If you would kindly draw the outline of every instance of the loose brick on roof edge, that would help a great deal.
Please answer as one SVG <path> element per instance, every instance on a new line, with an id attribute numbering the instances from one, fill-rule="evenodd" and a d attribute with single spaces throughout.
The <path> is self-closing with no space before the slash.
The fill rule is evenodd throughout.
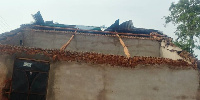
<path id="1" fill-rule="evenodd" d="M 166 39 L 167 40 L 169 38 L 171 37 L 156 37 L 152 35 L 152 38 L 151 35 L 147 35 L 150 37 L 140 37 L 132 35 L 121 35 L 120 37 L 124 38 L 139 39 L 154 40 L 161 41 L 162 39 Z M 59 33 L 70 34 L 74 34 L 74 32 L 70 31 L 60 31 L 50 30 L 46 30 L 32 29 L 22 29 L 24 30 L 28 30 L 36 32 L 40 32 L 51 33 Z M 116 35 L 114 34 L 100 34 L 86 33 L 80 33 L 78 32 L 75 34 L 80 35 L 84 35 L 99 36 L 105 36 L 112 37 L 116 37 Z M 146 35 L 144 34 L 137 34 L 140 35 Z"/>
<path id="2" fill-rule="evenodd" d="M 60 50 L 54 49 L 47 49 L 35 48 L 18 46 L 4 45 L 0 44 L 0 53 L 2 54 L 6 53 L 11 55 L 17 53 L 24 53 L 29 55 L 42 54 L 46 56 L 51 58 L 54 61 L 75 61 L 87 63 L 104 64 L 108 64 L 114 67 L 117 66 L 134 68 L 138 65 L 154 65 L 159 64 L 157 65 L 165 64 L 170 65 L 169 68 L 172 69 L 189 69 L 194 68 L 192 69 L 197 69 L 197 67 L 196 63 L 194 64 L 190 64 L 187 62 L 183 60 L 173 60 L 168 58 L 154 57 L 145 57 L 137 56 L 129 58 L 125 57 L 126 56 L 113 55 L 109 55 L 91 52 L 83 52 L 67 51 L 61 52 Z"/>

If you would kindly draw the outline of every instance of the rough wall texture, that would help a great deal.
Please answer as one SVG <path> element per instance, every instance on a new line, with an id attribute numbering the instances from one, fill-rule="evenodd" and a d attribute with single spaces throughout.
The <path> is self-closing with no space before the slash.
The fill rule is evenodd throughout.
<path id="1" fill-rule="evenodd" d="M 133 56 L 149 56 L 156 57 L 160 57 L 159 53 L 160 45 L 158 41 L 152 40 L 148 40 L 144 39 L 144 40 L 139 39 L 123 38 L 122 38 L 127 47 L 128 47 L 130 55 Z"/>
<path id="2" fill-rule="evenodd" d="M 23 35 L 24 37 L 23 33 L 19 32 L 20 33 L 12 33 L 16 35 L 14 35 L 8 36 L 6 40 L 1 40 L 0 43 L 3 44 L 15 45 L 19 46 L 20 44 L 20 40 L 23 40 L 24 39 Z"/>
<path id="3" fill-rule="evenodd" d="M 136 69 L 116 67 L 109 67 L 106 65 L 97 65 L 80 63 L 68 62 L 58 62 L 51 65 L 51 69 L 49 79 L 49 83 L 47 99 L 50 100 L 99 100 L 154 100 L 195 100 L 197 91 L 199 84 L 198 74 L 197 70 L 190 69 L 186 70 L 175 70 L 169 69 L 167 65 L 142 66 L 140 65 Z"/>
<path id="4" fill-rule="evenodd" d="M 13 67 L 14 62 L 12 57 L 8 55 L 0 55 L 0 100 L 2 95 L 1 92 L 2 94 L 2 88 L 4 87 L 5 83 L 5 81 L 11 78 L 12 77 L 12 73 Z"/>
<path id="5" fill-rule="evenodd" d="M 196 99 L 196 95 L 199 84 L 198 74 L 197 70 L 190 69 L 186 70 L 175 70 L 169 69 L 169 65 L 139 65 L 134 69 L 129 68 L 113 67 L 106 65 L 101 64 L 101 65 L 81 63 L 69 62 L 56 62 L 51 64 L 51 68 L 49 76 L 49 82 L 48 89 L 47 100 L 134 100 L 184 100 L 192 100 Z M 67 50 L 77 51 L 78 52 L 83 51 L 104 53 L 105 54 L 124 55 L 123 47 L 121 45 L 118 38 L 114 37 L 87 35 L 80 35 L 75 35 L 75 36 L 71 43 L 67 48 Z M 24 46 L 33 47 L 58 49 L 68 41 L 72 34 L 64 33 L 42 32 L 38 32 L 26 30 L 17 35 L 12 39 L 2 42 L 4 44 L 20 45 L 20 40 L 22 40 Z M 150 40 L 132 39 L 126 38 L 122 38 L 124 42 L 128 48 L 131 56 L 147 56 L 162 57 L 174 59 L 179 59 L 176 53 L 172 53 L 168 50 L 161 47 L 158 41 Z M 12 76 L 13 58 L 7 55 L 0 55 L 0 90 L 2 87 L 3 81 L 11 77 Z"/>
<path id="6" fill-rule="evenodd" d="M 161 47 L 160 48 L 160 57 L 174 59 L 172 60 L 182 59 L 184 59 L 178 55 L 176 51 L 173 52 L 166 49 L 167 48 Z"/>
<path id="7" fill-rule="evenodd" d="M 182 59 L 184 58 L 180 57 L 180 55 L 176 52 L 178 51 L 182 51 L 179 47 L 175 47 L 168 45 L 167 46 L 165 41 L 163 41 L 159 44 L 161 44 L 160 49 L 160 57 L 174 59 L 172 60 Z"/>
<path id="8" fill-rule="evenodd" d="M 168 65 L 138 65 L 135 69 L 118 67 L 113 67 L 103 64 L 99 65 L 93 64 L 88 64 L 80 62 L 69 62 L 64 61 L 58 62 L 51 63 L 51 69 L 49 75 L 49 80 L 48 89 L 47 100 L 104 100 L 163 100 L 196 100 L 197 90 L 199 85 L 199 81 L 198 74 L 197 70 L 190 69 L 186 70 L 173 70 L 168 68 Z M 0 55 L 0 90 L 4 85 L 4 81 L 11 78 L 13 66 L 14 58 L 8 55 Z"/>
<path id="9" fill-rule="evenodd" d="M 119 41 L 119 37 L 107 36 L 83 35 L 77 34 L 72 40 L 70 44 L 66 49 L 67 50 L 75 51 L 79 52 L 83 51 L 84 52 L 88 51 L 89 52 L 94 52 L 108 54 L 120 55 L 127 56 L 124 54 L 124 50 L 122 46 Z M 66 44 L 72 35 L 73 34 L 68 33 L 56 32 L 39 32 L 41 31 L 35 32 L 37 31 L 23 30 L 19 35 L 14 37 L 12 40 L 8 40 L 7 42 L 3 42 L 3 44 L 12 44 L 19 45 L 21 38 L 23 41 L 24 46 L 31 47 L 35 47 L 47 49 L 46 48 L 56 49 L 60 49 L 64 44 Z M 160 55 L 160 45 L 158 41 L 152 40 L 133 39 L 129 38 L 122 38 L 122 39 L 127 47 L 128 47 L 130 55 L 133 57 L 134 56 L 146 56 L 159 57 Z M 15 43 L 12 42 L 15 41 Z"/>

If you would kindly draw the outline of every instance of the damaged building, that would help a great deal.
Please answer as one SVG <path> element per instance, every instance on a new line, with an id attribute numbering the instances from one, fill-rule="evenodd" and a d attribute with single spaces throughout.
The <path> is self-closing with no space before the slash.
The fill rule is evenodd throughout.
<path id="1" fill-rule="evenodd" d="M 35 20 L 36 21 L 32 24 L 21 25 L 21 27 L 12 31 L 4 33 L 0 35 L 0 96 L 1 100 L 194 100 L 198 99 L 199 90 L 199 77 L 197 63 L 197 59 L 187 52 L 182 50 L 173 44 L 171 38 L 159 31 L 152 29 L 136 28 L 130 20 L 120 24 L 118 19 L 109 28 L 91 26 L 71 25 L 59 24 L 52 21 L 44 21 L 39 11 L 36 15 L 32 15 Z"/>

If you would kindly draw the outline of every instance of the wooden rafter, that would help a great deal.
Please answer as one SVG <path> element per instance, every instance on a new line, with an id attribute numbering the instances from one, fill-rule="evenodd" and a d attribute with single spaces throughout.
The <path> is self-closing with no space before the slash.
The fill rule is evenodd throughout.
<path id="1" fill-rule="evenodd" d="M 60 51 L 64 51 L 70 43 L 74 37 L 77 31 L 78 30 L 76 30 L 69 40 L 68 39 L 67 43 L 64 44 L 60 49 Z"/>
<path id="2" fill-rule="evenodd" d="M 125 55 L 129 58 L 130 58 L 130 54 L 128 49 L 124 42 L 123 41 L 117 33 L 116 35 L 119 39 L 122 46 L 123 46 Z"/>
<path id="3" fill-rule="evenodd" d="M 70 43 L 74 36 L 73 34 L 69 40 L 68 40 L 66 44 L 63 45 L 60 49 L 60 51 L 64 51 Z"/>

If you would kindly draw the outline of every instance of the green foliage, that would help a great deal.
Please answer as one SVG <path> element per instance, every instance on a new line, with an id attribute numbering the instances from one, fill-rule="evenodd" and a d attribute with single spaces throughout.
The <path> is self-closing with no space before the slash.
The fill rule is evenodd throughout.
<path id="1" fill-rule="evenodd" d="M 174 1 L 169 8 L 170 14 L 169 16 L 165 16 L 165 23 L 167 24 L 171 22 L 172 23 L 177 26 L 175 33 L 178 37 L 175 42 L 175 44 L 184 50 L 185 50 L 193 54 L 193 50 L 196 49 L 200 49 L 200 45 L 199 45 L 197 40 L 200 40 L 200 0 L 179 0 L 179 2 L 175 4 Z"/>

